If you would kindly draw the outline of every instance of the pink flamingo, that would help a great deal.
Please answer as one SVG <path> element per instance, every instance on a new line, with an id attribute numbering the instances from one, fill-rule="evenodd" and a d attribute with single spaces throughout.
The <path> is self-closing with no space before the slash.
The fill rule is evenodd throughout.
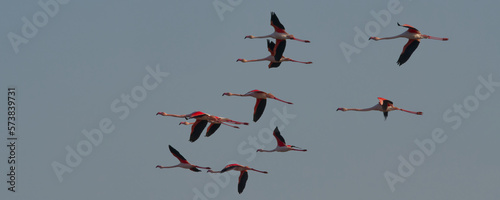
<path id="1" fill-rule="evenodd" d="M 208 137 L 214 133 L 220 126 L 222 124 L 235 128 L 240 128 L 226 123 L 238 124 L 249 125 L 245 122 L 240 122 L 221 117 L 214 116 L 200 111 L 196 111 L 192 113 L 185 115 L 168 114 L 164 112 L 158 112 L 156 115 L 168 116 L 189 119 L 193 118 L 197 120 L 193 123 L 187 122 L 180 122 L 179 125 L 181 124 L 188 125 L 192 125 L 191 130 L 190 137 L 189 141 L 192 142 L 196 141 L 200 137 L 203 130 L 209 122 L 211 124 L 207 130 L 206 137 Z"/>
<path id="2" fill-rule="evenodd" d="M 389 111 L 398 110 L 410 113 L 412 114 L 421 115 L 424 113 L 420 112 L 416 112 L 403 109 L 393 106 L 393 102 L 384 98 L 378 97 L 379 101 L 379 103 L 372 107 L 368 108 L 361 109 L 351 108 L 350 109 L 344 108 L 338 108 L 337 111 L 341 110 L 342 111 L 374 111 L 379 111 L 383 112 L 385 119 L 388 117 L 388 113 Z"/>
<path id="3" fill-rule="evenodd" d="M 156 168 L 164 169 L 165 168 L 173 168 L 178 167 L 188 169 L 195 172 L 199 172 L 202 171 L 197 168 L 206 169 L 212 169 L 209 167 L 202 167 L 195 165 L 190 164 L 177 150 L 170 145 L 169 146 L 170 152 L 181 162 L 177 165 L 171 166 L 165 166 L 157 165 Z"/>
<path id="4" fill-rule="evenodd" d="M 432 39 L 436 40 L 447 41 L 448 39 L 449 38 L 445 38 L 435 37 L 427 35 L 421 34 L 419 30 L 407 24 L 401 25 L 397 23 L 398 26 L 402 26 L 408 28 L 408 30 L 403 33 L 402 34 L 391 37 L 382 38 L 376 37 L 372 37 L 368 38 L 377 41 L 379 40 L 401 38 L 400 37 L 409 39 L 405 46 L 404 47 L 402 52 L 397 62 L 397 64 L 401 66 L 403 64 L 409 59 L 418 46 L 420 42 L 420 39 Z"/>
<path id="5" fill-rule="evenodd" d="M 286 46 L 286 41 L 284 40 L 276 40 L 276 45 L 275 43 L 270 41 L 271 40 L 267 40 L 267 44 L 268 50 L 271 54 L 271 55 L 261 59 L 248 60 L 244 59 L 241 58 L 236 61 L 237 63 L 239 61 L 244 63 L 249 62 L 265 61 L 269 61 L 270 63 L 267 68 L 275 68 L 279 67 L 281 63 L 287 61 L 296 62 L 304 64 L 312 64 L 312 62 L 306 62 L 294 60 L 290 58 L 282 56 Z"/>
<path id="6" fill-rule="evenodd" d="M 206 172 L 215 173 L 223 173 L 230 170 L 240 171 L 240 174 L 238 184 L 238 193 L 242 193 L 246 185 L 246 183 L 248 179 L 248 172 L 246 171 L 250 170 L 266 174 L 269 172 L 265 171 L 262 171 L 251 168 L 247 166 L 243 166 L 238 164 L 230 164 L 226 166 L 221 171 L 217 171 L 209 170 Z"/>
<path id="7" fill-rule="evenodd" d="M 295 38 L 293 35 L 289 34 L 285 31 L 285 27 L 281 24 L 278 18 L 274 12 L 271 12 L 271 25 L 275 30 L 272 34 L 263 36 L 255 36 L 251 35 L 245 36 L 245 40 L 247 38 L 251 39 L 258 38 L 268 38 L 270 37 L 279 40 L 283 40 L 287 39 L 296 40 L 301 42 L 310 43 L 310 41 L 308 40 L 303 40 Z"/>
<path id="8" fill-rule="evenodd" d="M 253 90 L 243 94 L 236 94 L 227 92 L 222 94 L 223 97 L 224 95 L 231 96 L 243 96 L 241 97 L 250 96 L 256 98 L 256 103 L 254 107 L 253 121 L 256 122 L 259 120 L 262 115 L 264 111 L 266 106 L 267 98 L 275 99 L 276 100 L 289 104 L 294 104 L 290 102 L 289 102 L 276 98 L 273 94 L 264 92 L 259 90 Z"/>
<path id="9" fill-rule="evenodd" d="M 287 145 L 285 142 L 285 140 L 280 133 L 278 127 L 276 127 L 273 133 L 273 134 L 277 141 L 277 146 L 276 148 L 272 150 L 268 150 L 258 149 L 257 152 L 274 152 L 274 151 L 278 152 L 297 151 L 308 151 L 305 149 L 298 149 L 298 147 L 291 145 Z"/>

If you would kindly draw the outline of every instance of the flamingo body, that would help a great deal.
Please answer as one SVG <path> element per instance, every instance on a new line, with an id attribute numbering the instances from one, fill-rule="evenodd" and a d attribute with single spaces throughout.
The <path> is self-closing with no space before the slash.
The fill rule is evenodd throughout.
<path id="1" fill-rule="evenodd" d="M 202 171 L 197 168 L 206 169 L 210 169 L 210 167 L 202 167 L 195 165 L 189 163 L 177 150 L 170 145 L 169 144 L 169 148 L 170 152 L 181 162 L 177 165 L 171 166 L 165 166 L 157 165 L 156 168 L 161 168 L 159 169 L 168 168 L 173 168 L 178 167 L 188 169 L 195 172 L 199 172 Z"/>
<path id="2" fill-rule="evenodd" d="M 256 103 L 254 107 L 253 121 L 256 122 L 259 120 L 263 113 L 267 102 L 267 98 L 275 99 L 276 100 L 289 104 L 294 104 L 290 102 L 289 102 L 276 98 L 273 94 L 264 92 L 259 90 L 253 90 L 243 94 L 235 94 L 227 92 L 222 94 L 223 97 L 224 95 L 231 96 L 241 96 L 243 97 L 248 96 L 256 98 Z"/>
<path id="3" fill-rule="evenodd" d="M 258 149 L 257 152 L 274 152 L 274 151 L 278 152 L 297 151 L 308 151 L 305 149 L 300 149 L 295 146 L 286 144 L 285 140 L 281 134 L 278 128 L 277 126 L 273 132 L 274 137 L 275 137 L 277 142 L 277 146 L 276 148 L 272 150 L 268 150 Z"/>
<path id="4" fill-rule="evenodd" d="M 250 170 L 258 172 L 267 174 L 269 172 L 265 171 L 262 171 L 251 168 L 250 167 L 237 164 L 230 164 L 226 166 L 220 171 L 215 171 L 209 170 L 206 172 L 215 173 L 223 173 L 231 170 L 240 171 L 240 174 L 238 184 L 238 193 L 242 193 L 246 185 L 246 183 L 248 179 L 248 170 Z"/>
<path id="5" fill-rule="evenodd" d="M 384 98 L 380 97 L 378 97 L 379 103 L 369 108 L 360 109 L 354 108 L 338 108 L 337 111 L 363 111 L 379 111 L 383 112 L 385 120 L 388 116 L 388 112 L 395 110 L 398 110 L 410 113 L 412 114 L 421 115 L 424 113 L 420 112 L 411 111 L 399 108 L 393 105 L 393 102 Z"/>
<path id="6" fill-rule="evenodd" d="M 308 40 L 303 40 L 296 38 L 291 34 L 289 34 L 285 31 L 285 27 L 283 25 L 279 20 L 277 16 L 274 12 L 271 12 L 271 24 L 270 24 L 274 29 L 275 31 L 271 34 L 263 36 L 255 36 L 251 35 L 245 36 L 245 40 L 247 38 L 251 39 L 258 38 L 268 38 L 270 37 L 279 40 L 284 40 L 288 39 L 300 41 L 301 42 L 310 43 L 310 41 Z"/>
<path id="7" fill-rule="evenodd" d="M 373 37 L 368 38 L 371 39 L 378 41 L 378 40 L 389 39 L 402 38 L 406 38 L 409 40 L 408 41 L 403 48 L 403 50 L 400 55 L 398 59 L 397 64 L 400 66 L 408 61 L 412 54 L 417 48 L 419 46 L 421 38 L 422 39 L 432 39 L 437 40 L 446 41 L 449 39 L 447 38 L 441 38 L 422 34 L 419 30 L 412 26 L 407 24 L 401 25 L 397 22 L 398 26 L 404 27 L 409 29 L 408 30 L 396 36 L 383 38 Z"/>

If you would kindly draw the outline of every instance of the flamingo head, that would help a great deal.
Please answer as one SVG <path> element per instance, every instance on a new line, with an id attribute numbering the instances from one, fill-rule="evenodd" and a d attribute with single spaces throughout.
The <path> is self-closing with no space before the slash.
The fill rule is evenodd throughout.
<path id="1" fill-rule="evenodd" d="M 346 111 L 348 109 L 344 108 L 339 108 L 335 111 L 337 111 L 341 110 L 342 111 Z"/>
<path id="2" fill-rule="evenodd" d="M 244 39 L 248 39 L 246 38 L 252 39 L 255 37 L 251 35 L 247 35 L 247 37 L 246 35 Z"/>
<path id="3" fill-rule="evenodd" d="M 240 59 L 242 58 L 238 59 L 237 60 L 236 62 L 240 61 L 241 62 L 247 62 L 247 60 L 245 59 Z"/>
<path id="4" fill-rule="evenodd" d="M 417 112 L 417 115 L 423 115 L 423 112 Z"/>
<path id="5" fill-rule="evenodd" d="M 256 153 L 257 152 L 262 152 L 264 150 L 262 149 L 257 149 Z"/>
<path id="6" fill-rule="evenodd" d="M 161 168 L 161 166 L 159 165 L 157 165 L 156 168 Z"/>
<path id="7" fill-rule="evenodd" d="M 164 112 L 159 112 L 155 115 L 166 115 L 166 113 Z"/>
<path id="8" fill-rule="evenodd" d="M 232 94 L 232 93 L 226 92 L 227 93 L 223 93 L 222 96 L 226 96 L 224 95 L 231 96 Z"/>
<path id="9" fill-rule="evenodd" d="M 377 41 L 381 39 L 377 37 L 370 37 L 369 40 L 373 40 Z"/>
<path id="10" fill-rule="evenodd" d="M 179 125 L 183 124 L 184 125 L 189 125 L 189 122 L 180 122 Z"/>

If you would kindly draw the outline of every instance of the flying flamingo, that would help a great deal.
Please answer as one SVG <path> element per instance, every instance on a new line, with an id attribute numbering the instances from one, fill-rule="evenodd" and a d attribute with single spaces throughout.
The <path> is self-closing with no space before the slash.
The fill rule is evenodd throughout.
<path id="1" fill-rule="evenodd" d="M 305 149 L 299 149 L 295 148 L 296 146 L 291 145 L 287 145 L 285 142 L 285 140 L 280 133 L 278 127 L 276 127 L 273 133 L 273 134 L 277 141 L 277 146 L 276 148 L 272 150 L 268 150 L 258 149 L 257 152 L 272 152 L 276 151 L 278 152 L 297 151 L 308 151 Z"/>
<path id="2" fill-rule="evenodd" d="M 285 27 L 281 24 L 278 18 L 274 12 L 271 12 L 271 26 L 276 30 L 272 34 L 264 36 L 255 36 L 251 35 L 245 36 L 245 40 L 247 38 L 251 39 L 258 38 L 268 38 L 270 37 L 279 40 L 283 40 L 287 39 L 296 40 L 301 42 L 310 43 L 310 41 L 308 40 L 303 40 L 295 38 L 293 35 L 289 34 L 285 31 Z"/>
<path id="3" fill-rule="evenodd" d="M 276 40 L 276 45 L 275 43 L 270 41 L 271 40 L 267 40 L 267 44 L 268 50 L 271 54 L 271 55 L 261 59 L 248 60 L 240 58 L 236 62 L 240 61 L 244 63 L 248 62 L 265 61 L 270 61 L 270 63 L 267 68 L 275 68 L 279 67 L 281 63 L 287 61 L 296 62 L 304 64 L 312 64 L 312 62 L 306 62 L 294 60 L 290 58 L 282 56 L 286 46 L 286 41 L 284 40 Z"/>
<path id="4" fill-rule="evenodd" d="M 178 167 L 188 169 L 195 172 L 200 172 L 200 170 L 198 168 L 211 170 L 210 169 L 212 168 L 208 167 L 202 167 L 195 165 L 190 164 L 177 150 L 170 145 L 169 146 L 170 152 L 181 162 L 177 165 L 171 166 L 165 166 L 157 165 L 156 168 L 164 169 L 165 168 L 173 168 Z"/>
<path id="5" fill-rule="evenodd" d="M 256 122 L 259 120 L 263 113 L 265 109 L 266 103 L 268 98 L 274 99 L 288 104 L 294 104 L 290 102 L 289 102 L 276 98 L 273 94 L 264 92 L 259 90 L 253 90 L 251 91 L 250 91 L 245 94 L 235 94 L 227 92 L 222 94 L 223 97 L 224 95 L 231 96 L 243 96 L 241 97 L 250 96 L 256 98 L 256 103 L 254 107 L 253 121 Z"/>
<path id="6" fill-rule="evenodd" d="M 251 168 L 247 166 L 243 166 L 238 164 L 230 164 L 226 166 L 225 167 L 225 168 L 220 171 L 214 171 L 209 169 L 207 172 L 214 173 L 223 173 L 230 170 L 240 171 L 240 174 L 238 184 L 238 193 L 242 193 L 245 187 L 246 183 L 248 179 L 248 174 L 247 170 L 252 170 L 258 172 L 267 174 L 269 172 L 265 171 L 262 171 Z"/>
<path id="7" fill-rule="evenodd" d="M 231 120 L 227 118 L 218 117 L 199 111 L 197 111 L 190 114 L 184 115 L 168 114 L 164 112 L 158 112 L 156 115 L 168 116 L 189 119 L 193 118 L 197 120 L 193 123 L 185 122 L 181 122 L 178 124 L 190 125 L 192 124 L 189 142 L 194 142 L 200 137 L 203 130 L 209 122 L 211 124 L 207 130 L 206 138 L 211 135 L 220 127 L 220 123 L 234 128 L 240 128 L 226 123 L 249 125 L 245 122 L 239 122 Z"/>
<path id="8" fill-rule="evenodd" d="M 240 127 L 227 124 L 228 123 L 236 124 L 238 125 L 242 124 L 245 125 L 249 125 L 249 123 L 245 122 L 240 122 L 232 120 L 228 118 L 223 117 L 219 117 L 211 115 L 209 121 L 207 122 L 210 122 L 210 126 L 207 128 L 206 137 L 208 137 L 212 135 L 220 126 L 222 124 L 235 128 L 240 129 L 238 128 Z M 189 125 L 196 123 L 194 122 L 180 122 L 180 124 Z"/>
<path id="9" fill-rule="evenodd" d="M 430 39 L 446 41 L 449 39 L 447 38 L 442 38 L 421 34 L 420 31 L 415 28 L 414 27 L 407 24 L 401 25 L 397 23 L 398 26 L 402 26 L 408 28 L 408 30 L 401 34 L 396 36 L 383 38 L 373 37 L 368 38 L 376 41 L 380 40 L 389 39 L 393 39 L 401 37 L 409 39 L 405 46 L 404 47 L 402 52 L 397 62 L 397 64 L 401 66 L 403 64 L 407 61 L 418 46 L 420 42 L 420 39 Z"/>
<path id="10" fill-rule="evenodd" d="M 379 111 L 383 112 L 385 119 L 388 117 L 388 113 L 389 111 L 398 110 L 410 113 L 412 114 L 421 115 L 424 113 L 420 112 L 416 112 L 403 109 L 393 106 L 393 102 L 384 98 L 378 97 L 379 101 L 379 103 L 372 107 L 363 109 L 349 108 L 351 109 L 343 108 L 338 108 L 337 111 L 341 110 L 342 111 L 373 111 L 371 110 Z"/>

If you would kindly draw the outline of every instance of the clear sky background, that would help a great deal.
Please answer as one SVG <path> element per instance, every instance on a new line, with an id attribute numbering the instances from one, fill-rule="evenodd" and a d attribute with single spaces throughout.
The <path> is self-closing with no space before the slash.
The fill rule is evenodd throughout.
<path id="1" fill-rule="evenodd" d="M 380 25 L 370 13 L 387 11 L 390 0 L 364 1 L 251 1 L 247 0 L 187 1 L 61 1 L 57 11 L 30 36 L 27 43 L 19 44 L 17 54 L 8 37 L 10 33 L 23 37 L 24 16 L 32 24 L 34 15 L 43 22 L 44 11 L 37 1 L 7 1 L 0 6 L 0 65 L 1 79 L 0 134 L 0 194 L 2 199 L 299 199 L 462 199 L 498 199 L 500 182 L 499 137 L 500 87 L 484 88 L 479 77 L 500 83 L 500 69 L 497 63 L 499 52 L 498 1 L 419 1 L 401 0 L 398 14 L 392 13 L 387 26 Z M 245 35 L 266 35 L 273 32 L 270 22 L 270 11 L 276 12 L 287 31 L 298 38 L 311 40 L 310 44 L 288 40 L 284 56 L 303 61 L 314 61 L 312 65 L 285 62 L 278 69 L 267 69 L 267 62 L 253 63 L 235 63 L 238 58 L 254 59 L 268 56 L 265 39 L 243 40 Z M 407 39 L 372 41 L 361 47 L 355 45 L 356 27 L 364 31 L 367 24 L 379 24 L 381 37 L 397 35 L 407 30 L 397 26 L 396 22 L 413 25 L 423 33 L 439 37 L 449 37 L 450 41 L 423 40 L 408 62 L 401 67 L 395 63 Z M 270 172 L 265 174 L 251 172 L 243 194 L 237 194 L 237 174 L 218 182 L 206 172 L 195 173 L 184 169 L 155 169 L 156 165 L 175 165 L 179 162 L 167 149 L 171 144 L 192 163 L 220 170 L 231 161 Z M 154 116 L 159 111 L 176 114 L 187 114 L 196 110 L 251 123 L 238 129 L 223 126 L 211 137 L 202 137 L 194 143 L 188 142 L 190 127 L 177 124 L 184 119 Z M 109 119 L 114 129 L 74 167 L 59 180 L 51 165 L 56 162 L 66 165 L 67 146 L 75 150 L 78 144 L 89 140 L 81 132 L 98 128 L 101 119 Z M 8 191 L 7 108 L 7 87 L 15 87 L 17 91 L 17 180 L 15 193 Z M 127 105 L 119 102 L 122 96 L 141 89 L 145 77 L 149 77 L 147 67 L 168 73 L 154 89 L 148 90 L 146 94 L 128 114 L 111 109 L 113 102 L 119 107 Z M 435 143 L 435 150 L 417 163 L 412 174 L 403 178 L 398 171 L 401 156 L 406 160 L 422 151 L 413 141 L 428 141 L 436 130 L 441 130 L 444 143 Z M 295 104 L 289 105 L 270 99 L 262 118 L 256 123 L 251 122 L 255 99 L 247 97 L 221 97 L 223 92 L 244 93 L 254 89 L 266 91 Z M 391 112 L 385 122 L 381 112 L 335 112 L 337 107 L 362 108 L 374 106 L 379 96 L 392 100 L 396 106 L 425 113 L 419 116 L 397 111 Z M 282 126 L 281 132 L 287 143 L 308 149 L 309 152 L 259 153 L 254 157 L 255 147 L 248 143 L 253 140 L 265 149 L 273 149 L 277 142 L 268 134 L 276 126 Z M 396 182 L 393 192 L 383 174 L 387 172 L 400 176 L 405 182 Z M 349 63 L 339 45 L 343 43 L 356 47 L 360 51 L 351 55 Z M 462 105 L 467 104 L 462 115 L 454 111 L 454 107 Z M 479 86 L 481 95 L 490 95 L 479 100 L 475 92 Z M 229 10 L 217 12 L 214 3 Z M 197 190 L 204 196 L 195 197 Z M 285 110 L 289 118 L 281 117 Z M 152 77 L 148 83 L 156 83 Z"/>

